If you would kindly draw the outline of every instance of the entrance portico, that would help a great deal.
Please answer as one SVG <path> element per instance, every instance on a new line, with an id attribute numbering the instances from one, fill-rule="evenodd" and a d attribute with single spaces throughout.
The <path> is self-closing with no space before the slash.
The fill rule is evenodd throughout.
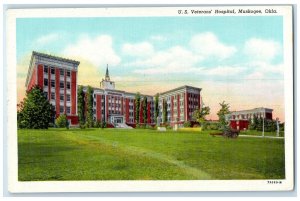
<path id="1" fill-rule="evenodd" d="M 117 123 L 124 123 L 124 116 L 122 115 L 110 115 L 109 117 L 110 123 L 114 123 L 112 124 Z"/>

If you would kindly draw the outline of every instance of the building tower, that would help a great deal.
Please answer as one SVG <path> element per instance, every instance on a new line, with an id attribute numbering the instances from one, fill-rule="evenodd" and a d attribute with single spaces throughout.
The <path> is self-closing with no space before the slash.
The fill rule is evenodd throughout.
<path id="1" fill-rule="evenodd" d="M 109 74 L 108 65 L 107 65 L 105 77 L 105 79 L 102 79 L 101 83 L 100 81 L 100 88 L 105 89 L 114 90 L 115 88 L 115 82 L 111 81 L 110 78 Z"/>

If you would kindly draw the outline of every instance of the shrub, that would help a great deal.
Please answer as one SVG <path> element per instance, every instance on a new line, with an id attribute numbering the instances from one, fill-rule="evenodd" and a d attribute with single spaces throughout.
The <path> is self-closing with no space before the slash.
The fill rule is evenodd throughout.
<path id="1" fill-rule="evenodd" d="M 186 127 L 191 127 L 191 122 L 189 121 L 185 121 L 183 125 L 186 129 Z"/>
<path id="2" fill-rule="evenodd" d="M 68 128 L 68 123 L 67 118 L 65 114 L 63 114 L 59 116 L 55 121 L 56 126 L 60 128 Z"/>
<path id="3" fill-rule="evenodd" d="M 95 122 L 94 125 L 95 128 L 101 128 L 102 126 L 102 122 L 98 120 L 98 121 Z"/>

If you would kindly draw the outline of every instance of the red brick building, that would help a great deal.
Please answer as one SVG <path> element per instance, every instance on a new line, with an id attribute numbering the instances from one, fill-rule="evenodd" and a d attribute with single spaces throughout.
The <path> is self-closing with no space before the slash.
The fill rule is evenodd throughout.
<path id="1" fill-rule="evenodd" d="M 33 52 L 32 55 L 26 81 L 26 87 L 28 91 L 32 86 L 37 85 L 41 88 L 51 104 L 55 107 L 56 117 L 62 114 L 66 114 L 71 125 L 78 125 L 77 104 L 77 70 L 79 65 L 78 61 L 63 58 L 37 52 Z M 136 94 L 115 89 L 115 82 L 110 80 L 109 72 L 107 66 L 105 77 L 100 83 L 100 88 L 93 88 L 93 113 L 94 121 L 98 121 L 105 122 L 112 125 L 125 124 L 135 127 L 136 123 L 143 124 L 154 125 L 156 121 L 154 117 L 154 96 L 141 94 L 140 107 L 140 118 L 139 122 L 135 122 L 136 116 L 136 109 L 135 98 Z M 201 103 L 200 88 L 188 86 L 183 86 L 172 90 L 164 92 L 159 94 L 159 115 L 161 119 L 164 108 L 164 103 L 166 103 L 167 117 L 167 123 L 173 124 L 182 124 L 186 121 L 191 121 L 194 110 L 201 108 Z M 143 110 L 144 98 L 147 98 L 147 104 L 146 108 L 147 122 L 144 121 L 144 112 Z M 83 86 L 84 93 L 87 91 L 87 86 Z"/>
<path id="2" fill-rule="evenodd" d="M 77 106 L 77 70 L 80 62 L 63 58 L 37 52 L 33 52 L 31 58 L 26 81 L 25 85 L 27 90 L 30 90 L 34 85 L 38 85 L 41 88 L 51 104 L 55 107 L 56 117 L 57 117 L 61 114 L 66 114 L 69 121 L 70 125 L 78 125 Z"/>
<path id="3" fill-rule="evenodd" d="M 182 124 L 186 121 L 192 121 L 193 112 L 197 109 L 201 109 L 201 97 L 200 93 L 202 88 L 198 88 L 190 86 L 182 86 L 159 94 L 159 116 L 163 118 L 163 114 L 164 106 L 166 106 L 167 114 L 167 122 L 171 125 L 178 124 Z"/>
<path id="4" fill-rule="evenodd" d="M 258 118 L 263 118 L 272 120 L 272 114 L 273 110 L 268 108 L 264 108 L 262 107 L 260 108 L 256 108 L 249 110 L 244 110 L 231 112 L 230 114 L 226 115 L 226 118 L 230 123 L 231 128 L 239 130 L 244 130 L 248 129 L 250 123 L 249 120 L 252 121 L 255 115 Z"/>

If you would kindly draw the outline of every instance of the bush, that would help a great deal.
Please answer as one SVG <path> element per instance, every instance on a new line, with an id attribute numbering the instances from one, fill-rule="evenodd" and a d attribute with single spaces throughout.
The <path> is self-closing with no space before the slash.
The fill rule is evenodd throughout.
<path id="1" fill-rule="evenodd" d="M 101 128 L 102 124 L 102 122 L 98 120 L 94 123 L 94 127 L 97 128 Z"/>
<path id="2" fill-rule="evenodd" d="M 55 121 L 55 123 L 58 128 L 68 128 L 68 123 L 67 118 L 65 114 L 63 114 L 59 116 Z"/>
<path id="3" fill-rule="evenodd" d="M 185 121 L 183 125 L 185 128 L 190 127 L 191 127 L 191 122 L 189 121 Z"/>

